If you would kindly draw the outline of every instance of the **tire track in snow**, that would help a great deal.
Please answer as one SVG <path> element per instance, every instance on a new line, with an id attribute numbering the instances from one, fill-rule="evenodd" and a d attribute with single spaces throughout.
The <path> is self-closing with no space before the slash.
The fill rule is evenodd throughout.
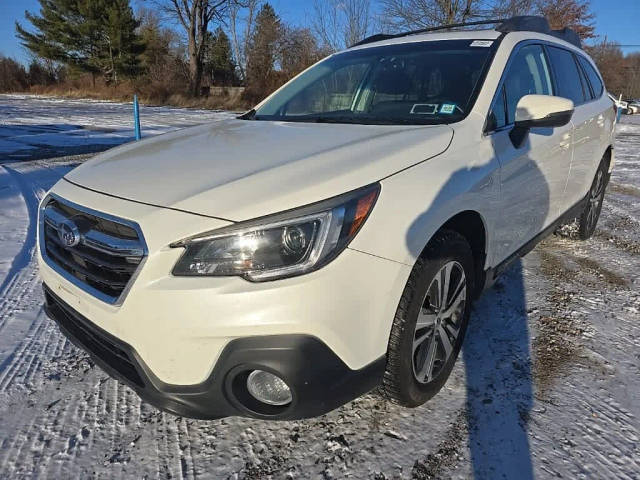
<path id="1" fill-rule="evenodd" d="M 28 215 L 28 225 L 25 240 L 21 249 L 15 257 L 7 274 L 0 286 L 0 332 L 5 323 L 7 314 L 18 305 L 21 305 L 21 301 L 33 286 L 34 273 L 34 254 L 36 239 L 38 204 L 38 198 L 33 186 L 29 185 L 17 171 L 6 166 L 0 166 L 6 171 L 20 189 Z M 23 281 L 26 275 L 27 281 Z"/>

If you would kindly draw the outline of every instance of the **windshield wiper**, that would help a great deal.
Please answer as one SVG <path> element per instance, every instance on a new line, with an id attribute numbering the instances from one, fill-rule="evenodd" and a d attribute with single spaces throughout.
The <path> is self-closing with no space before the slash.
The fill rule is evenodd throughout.
<path id="1" fill-rule="evenodd" d="M 415 125 L 434 124 L 435 122 L 424 119 L 388 118 L 383 118 L 367 116 L 320 116 L 309 118 L 307 121 L 319 123 L 334 123 L 376 125 Z"/>

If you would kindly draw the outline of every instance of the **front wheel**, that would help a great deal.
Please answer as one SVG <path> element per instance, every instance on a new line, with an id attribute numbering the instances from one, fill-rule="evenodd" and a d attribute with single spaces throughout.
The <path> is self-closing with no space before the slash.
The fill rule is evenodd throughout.
<path id="1" fill-rule="evenodd" d="M 452 370 L 462 345 L 470 316 L 470 304 L 473 292 L 473 259 L 470 246 L 463 236 L 453 231 L 442 231 L 434 237 L 414 267 L 402 295 L 393 323 L 388 346 L 387 363 L 381 388 L 383 395 L 398 404 L 410 407 L 419 406 L 435 395 L 444 385 Z"/>

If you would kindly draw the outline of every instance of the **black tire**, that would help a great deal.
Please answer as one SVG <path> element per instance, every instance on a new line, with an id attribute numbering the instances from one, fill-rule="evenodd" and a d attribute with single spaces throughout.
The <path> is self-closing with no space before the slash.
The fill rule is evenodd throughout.
<path id="1" fill-rule="evenodd" d="M 578 230 L 577 235 L 580 240 L 587 240 L 592 236 L 596 228 L 601 211 L 606 188 L 609 178 L 607 157 L 601 162 L 597 171 L 588 194 L 587 202 L 583 211 L 578 218 Z"/>
<path id="2" fill-rule="evenodd" d="M 466 239 L 455 231 L 442 230 L 431 240 L 414 266 L 401 297 L 394 319 L 388 344 L 386 368 L 380 390 L 383 396 L 395 403 L 408 407 L 417 407 L 433 397 L 445 384 L 452 370 L 462 345 L 470 316 L 470 306 L 474 291 L 474 263 L 471 249 Z M 440 280 L 435 278 L 451 264 L 450 270 L 455 269 L 465 272 L 466 281 L 464 306 L 459 305 L 456 315 L 457 338 L 449 342 L 450 354 L 441 360 L 430 360 L 434 370 L 437 361 L 439 371 L 429 381 L 429 376 L 421 381 L 417 380 L 416 364 L 419 354 L 418 348 L 414 349 L 414 341 L 420 330 L 415 330 L 419 315 L 439 315 L 435 313 L 426 313 L 431 306 L 429 295 L 435 281 L 440 287 Z M 436 341 L 437 332 L 449 331 L 445 324 L 446 320 L 437 320 L 437 327 L 434 321 L 432 342 Z M 436 344 L 433 355 L 427 358 L 435 358 L 437 348 L 442 355 L 445 351 L 441 341 L 441 347 Z M 462 297 L 453 295 L 453 302 Z M 423 309 L 423 304 L 429 304 L 428 309 Z M 423 366 L 429 361 L 425 358 Z M 443 311 L 448 309 L 445 304 Z M 429 349 L 431 345 L 423 347 Z"/>

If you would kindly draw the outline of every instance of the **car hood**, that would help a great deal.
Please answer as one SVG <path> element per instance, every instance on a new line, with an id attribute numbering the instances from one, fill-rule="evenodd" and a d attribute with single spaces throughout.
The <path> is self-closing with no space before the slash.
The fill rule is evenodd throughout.
<path id="1" fill-rule="evenodd" d="M 232 119 L 191 128 L 124 145 L 99 155 L 70 172 L 64 177 L 77 185 L 124 199 L 235 221 L 245 220 L 322 200 L 374 182 L 446 151 L 454 132 L 449 126 L 385 126 L 254 121 Z"/>

